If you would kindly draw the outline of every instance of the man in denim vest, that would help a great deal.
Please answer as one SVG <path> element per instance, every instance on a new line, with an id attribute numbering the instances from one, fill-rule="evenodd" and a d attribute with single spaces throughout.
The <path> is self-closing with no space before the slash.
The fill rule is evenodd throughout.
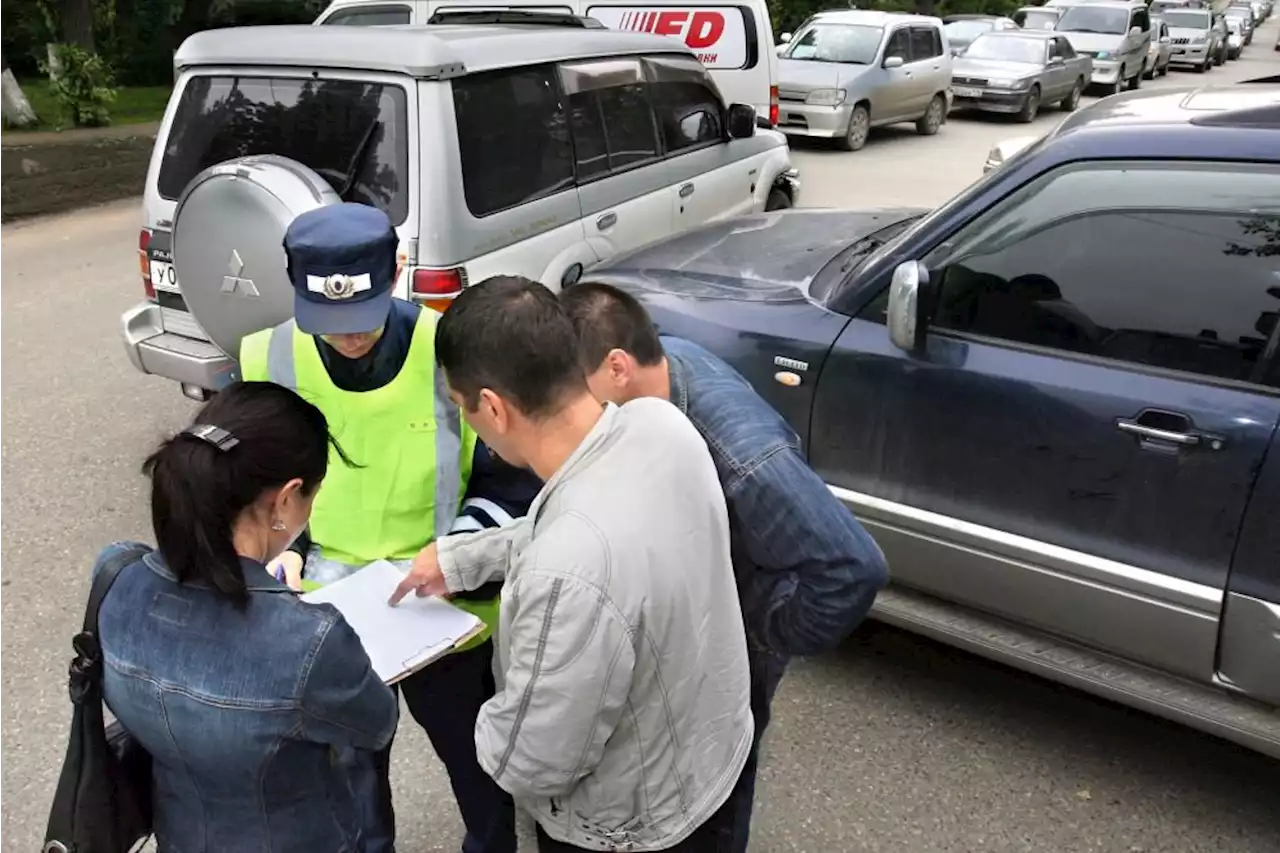
<path id="1" fill-rule="evenodd" d="M 649 395 L 669 400 L 687 416 L 707 441 L 725 494 L 730 519 L 734 565 L 748 638 L 755 740 L 745 768 L 734 791 L 734 853 L 746 852 L 761 735 L 769 722 L 771 702 L 791 655 L 814 655 L 839 645 L 862 621 L 889 575 L 885 559 L 877 544 L 806 463 L 796 434 L 776 411 L 729 365 L 692 342 L 659 335 L 643 306 L 628 293 L 608 285 L 584 282 L 562 292 L 560 300 L 578 332 L 580 360 L 595 396 L 617 404 Z"/>

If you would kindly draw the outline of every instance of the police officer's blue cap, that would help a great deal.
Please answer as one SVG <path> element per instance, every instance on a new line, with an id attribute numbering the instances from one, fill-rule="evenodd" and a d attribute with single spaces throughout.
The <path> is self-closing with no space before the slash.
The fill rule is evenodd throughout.
<path id="1" fill-rule="evenodd" d="M 344 203 L 317 208 L 296 217 L 287 230 L 284 241 L 290 279 L 295 291 L 295 319 L 299 330 L 312 335 L 370 333 L 383 326 L 388 318 L 397 260 L 398 240 L 387 214 L 374 207 L 355 203 Z"/>

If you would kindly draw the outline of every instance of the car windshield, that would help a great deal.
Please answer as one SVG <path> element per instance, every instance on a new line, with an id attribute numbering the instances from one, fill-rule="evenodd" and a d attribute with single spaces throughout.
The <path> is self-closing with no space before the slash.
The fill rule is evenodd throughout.
<path id="1" fill-rule="evenodd" d="M 1087 5 L 1069 7 L 1063 16 L 1058 26 L 1058 30 L 1086 33 L 1111 34 L 1123 34 L 1127 32 L 1130 12 L 1126 9 Z"/>
<path id="2" fill-rule="evenodd" d="M 1055 28 L 1059 19 L 1057 14 L 1049 11 L 1029 10 L 1023 14 L 1022 28 L 1026 29 L 1051 30 Z"/>
<path id="3" fill-rule="evenodd" d="M 990 31 L 994 28 L 994 21 L 987 19 L 967 19 L 955 21 L 945 24 L 944 29 L 949 39 L 967 42 L 975 39 L 979 36 Z"/>
<path id="4" fill-rule="evenodd" d="M 176 200 L 190 181 L 205 168 L 231 159 L 252 155 L 275 154 L 290 158 L 318 172 L 344 199 L 380 207 L 396 224 L 405 220 L 408 208 L 408 149 L 406 93 L 402 87 L 350 80 L 318 80 L 311 77 L 264 77 L 213 75 L 192 77 L 183 89 L 165 145 L 157 186 L 163 198 Z"/>
<path id="5" fill-rule="evenodd" d="M 964 58 L 988 60 L 999 60 L 1025 63 L 1042 64 L 1045 56 L 1045 43 L 1042 39 L 1013 37 L 998 35 L 988 35 L 977 39 L 961 54 Z"/>
<path id="6" fill-rule="evenodd" d="M 806 61 L 868 65 L 875 61 L 883 31 L 882 27 L 831 23 L 816 23 L 791 42 L 782 58 Z"/>
<path id="7" fill-rule="evenodd" d="M 1185 10 L 1169 10 L 1162 15 L 1170 27 L 1198 29 L 1208 29 L 1210 25 L 1209 14 L 1203 11 Z"/>

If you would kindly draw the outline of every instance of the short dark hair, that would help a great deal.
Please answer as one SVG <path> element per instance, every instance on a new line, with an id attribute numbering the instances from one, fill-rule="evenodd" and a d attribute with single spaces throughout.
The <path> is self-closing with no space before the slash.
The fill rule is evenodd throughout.
<path id="1" fill-rule="evenodd" d="M 519 276 L 495 276 L 464 289 L 438 322 L 435 339 L 435 356 L 445 371 L 452 389 L 462 396 L 468 410 L 475 411 L 481 390 L 487 387 L 513 403 L 527 417 L 540 418 L 554 413 L 571 395 L 588 393 L 586 378 L 575 353 L 573 326 L 554 294 L 542 284 Z"/>
<path id="2" fill-rule="evenodd" d="M 267 489 L 279 488 L 295 478 L 301 480 L 304 495 L 312 495 L 325 477 L 330 445 L 344 462 L 350 462 L 330 434 L 322 411 L 287 388 L 268 382 L 236 382 L 217 393 L 197 414 L 193 424 L 217 426 L 239 442 L 224 450 L 191 433 L 183 431 L 165 441 L 145 460 L 142 471 L 152 479 L 151 516 L 158 549 L 179 582 L 204 582 L 242 607 L 249 601 L 239 557 L 233 543 L 233 527 L 245 509 L 255 503 Z"/>
<path id="3" fill-rule="evenodd" d="M 574 325 L 578 342 L 578 356 L 585 372 L 589 374 L 597 370 L 611 350 L 620 349 L 628 353 L 642 366 L 655 366 L 665 357 L 658 331 L 645 308 L 635 297 L 623 290 L 604 283 L 586 282 L 567 287 L 560 295 L 560 302 Z"/>

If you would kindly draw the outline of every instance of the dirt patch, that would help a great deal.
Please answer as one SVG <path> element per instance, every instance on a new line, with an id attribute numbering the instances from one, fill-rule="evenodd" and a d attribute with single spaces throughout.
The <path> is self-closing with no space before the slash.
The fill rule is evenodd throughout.
<path id="1" fill-rule="evenodd" d="M 152 124 L 107 129 L 103 131 L 5 135 L 0 153 L 0 218 L 6 222 L 19 218 L 60 212 L 142 194 L 156 131 Z"/>

